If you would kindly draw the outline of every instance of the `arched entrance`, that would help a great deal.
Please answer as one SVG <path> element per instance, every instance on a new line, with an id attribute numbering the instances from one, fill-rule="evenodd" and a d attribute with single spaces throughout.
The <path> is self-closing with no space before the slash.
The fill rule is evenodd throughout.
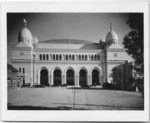
<path id="1" fill-rule="evenodd" d="M 40 84 L 45 86 L 49 86 L 48 79 L 48 70 L 44 68 L 44 69 L 41 70 L 40 75 Z"/>
<path id="2" fill-rule="evenodd" d="M 61 78 L 61 70 L 57 69 L 55 69 L 53 75 L 54 73 L 54 86 L 60 86 L 61 84 L 62 79 Z"/>
<path id="3" fill-rule="evenodd" d="M 67 82 L 65 83 L 68 85 L 75 85 L 74 78 L 74 71 L 72 69 L 68 69 L 66 73 L 67 74 L 66 79 Z"/>
<path id="4" fill-rule="evenodd" d="M 82 87 L 87 86 L 87 71 L 85 69 L 81 69 L 79 73 L 79 84 L 81 87 L 84 86 Z"/>
<path id="5" fill-rule="evenodd" d="M 99 71 L 95 69 L 92 71 L 92 85 L 96 85 L 94 86 L 99 85 L 100 85 L 99 80 Z"/>

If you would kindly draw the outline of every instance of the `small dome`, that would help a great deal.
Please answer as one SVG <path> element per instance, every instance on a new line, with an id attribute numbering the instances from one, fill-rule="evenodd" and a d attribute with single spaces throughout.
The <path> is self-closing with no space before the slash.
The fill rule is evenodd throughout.
<path id="1" fill-rule="evenodd" d="M 38 43 L 38 38 L 37 37 L 33 37 L 32 42 L 34 44 Z"/>
<path id="2" fill-rule="evenodd" d="M 25 38 L 33 40 L 32 39 L 32 35 L 30 31 L 30 30 L 25 27 L 19 32 L 19 33 L 18 37 L 21 38 Z"/>
<path id="3" fill-rule="evenodd" d="M 116 33 L 114 31 L 110 30 L 110 32 L 108 32 L 106 36 L 105 41 L 115 40 L 118 41 L 118 37 Z"/>

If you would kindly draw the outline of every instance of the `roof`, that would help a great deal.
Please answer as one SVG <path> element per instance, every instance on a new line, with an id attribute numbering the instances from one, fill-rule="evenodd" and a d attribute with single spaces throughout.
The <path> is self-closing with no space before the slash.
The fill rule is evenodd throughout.
<path id="1" fill-rule="evenodd" d="M 7 69 L 12 71 L 13 72 L 18 72 L 18 70 L 16 68 L 9 64 L 7 64 Z"/>
<path id="2" fill-rule="evenodd" d="M 51 40 L 39 41 L 39 43 L 51 43 L 60 44 L 58 43 L 63 44 L 90 44 L 95 43 L 90 41 L 84 40 L 70 39 L 53 39 Z"/>

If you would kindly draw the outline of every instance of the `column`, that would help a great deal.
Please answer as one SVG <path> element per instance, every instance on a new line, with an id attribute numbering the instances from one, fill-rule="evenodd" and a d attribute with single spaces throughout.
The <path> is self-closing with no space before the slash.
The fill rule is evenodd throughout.
<path id="1" fill-rule="evenodd" d="M 62 85 L 66 85 L 66 77 L 63 73 L 62 78 Z"/>
<path id="2" fill-rule="evenodd" d="M 49 75 L 48 78 L 48 82 L 51 87 L 51 75 Z"/>
<path id="3" fill-rule="evenodd" d="M 36 81 L 35 79 L 37 85 L 38 83 L 38 74 L 36 74 Z"/>
<path id="4" fill-rule="evenodd" d="M 103 77 L 101 72 L 99 76 L 100 85 L 103 85 Z"/>
<path id="5" fill-rule="evenodd" d="M 88 75 L 88 85 L 92 85 L 92 75 L 90 75 L 92 74 Z"/>
<path id="6" fill-rule="evenodd" d="M 76 83 L 76 87 L 80 87 L 79 82 L 79 75 L 75 75 L 76 81 L 75 85 Z"/>
<path id="7" fill-rule="evenodd" d="M 51 73 L 51 86 L 54 85 L 53 79 L 53 75 Z"/>
<path id="8" fill-rule="evenodd" d="M 64 84 L 66 85 L 67 84 L 66 81 L 66 74 L 64 74 Z"/>

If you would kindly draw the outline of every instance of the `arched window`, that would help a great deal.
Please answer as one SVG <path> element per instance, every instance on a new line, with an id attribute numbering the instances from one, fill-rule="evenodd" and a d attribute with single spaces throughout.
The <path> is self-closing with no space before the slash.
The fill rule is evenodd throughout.
<path id="1" fill-rule="evenodd" d="M 62 55 L 59 55 L 59 59 L 62 60 Z"/>
<path id="2" fill-rule="evenodd" d="M 47 53 L 46 58 L 46 60 L 49 60 L 49 57 Z"/>
<path id="3" fill-rule="evenodd" d="M 59 60 L 58 55 L 57 53 L 56 58 L 56 60 Z"/>
<path id="4" fill-rule="evenodd" d="M 43 60 L 45 60 L 45 54 L 43 54 Z"/>
<path id="5" fill-rule="evenodd" d="M 53 60 L 55 60 L 55 55 L 53 53 Z"/>
<path id="6" fill-rule="evenodd" d="M 42 55 L 40 53 L 40 57 L 39 55 L 40 60 L 42 60 Z"/>
<path id="7" fill-rule="evenodd" d="M 21 68 L 19 68 L 19 72 L 21 72 Z"/>
<path id="8" fill-rule="evenodd" d="M 75 58 L 75 55 L 72 55 L 72 60 L 76 59 Z"/>
<path id="9" fill-rule="evenodd" d="M 100 60 L 100 55 L 99 56 L 98 54 L 97 59 Z"/>
<path id="10" fill-rule="evenodd" d="M 96 60 L 97 56 L 98 55 L 94 55 L 94 59 L 96 62 L 97 58 Z"/>
<path id="11" fill-rule="evenodd" d="M 94 58 L 93 57 L 95 56 L 91 55 L 91 59 L 93 62 Z"/>
<path id="12" fill-rule="evenodd" d="M 81 55 L 79 55 L 79 62 L 81 59 Z"/>
<path id="13" fill-rule="evenodd" d="M 87 62 L 87 55 L 85 55 L 85 59 Z"/>
<path id="14" fill-rule="evenodd" d="M 71 55 L 69 55 L 69 60 L 73 60 L 71 58 Z"/>
<path id="15" fill-rule="evenodd" d="M 25 68 L 22 68 L 23 73 L 25 73 Z"/>
<path id="16" fill-rule="evenodd" d="M 84 60 L 84 55 L 82 55 L 82 60 Z"/>
<path id="17" fill-rule="evenodd" d="M 66 60 L 68 60 L 68 55 L 66 55 Z"/>

